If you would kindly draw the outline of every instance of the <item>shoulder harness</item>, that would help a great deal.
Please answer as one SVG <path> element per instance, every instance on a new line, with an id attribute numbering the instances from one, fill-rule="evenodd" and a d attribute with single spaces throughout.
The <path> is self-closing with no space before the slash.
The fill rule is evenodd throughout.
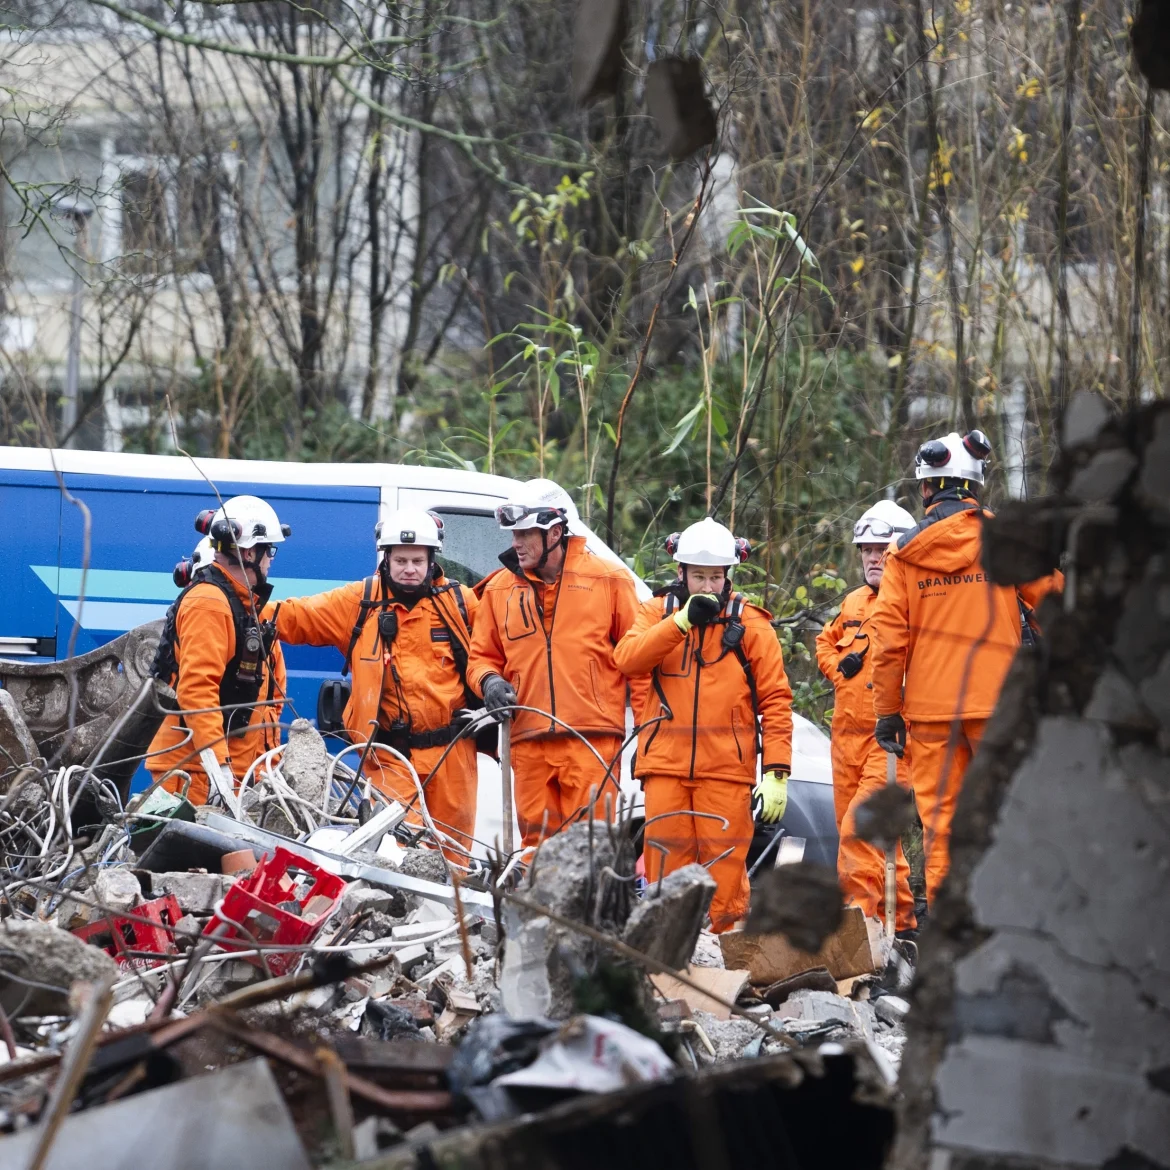
<path id="1" fill-rule="evenodd" d="M 728 653 L 733 654 L 739 662 L 744 673 L 751 700 L 757 752 L 759 760 L 763 761 L 763 733 L 760 723 L 760 714 L 757 685 L 751 665 L 742 646 L 745 629 L 742 618 L 747 602 L 746 596 L 737 592 L 732 592 L 718 621 L 724 625 L 720 646 L 720 655 L 712 662 L 704 665 L 712 665 Z M 672 588 L 665 591 L 663 618 L 672 617 L 681 606 L 682 602 L 677 592 Z M 659 673 L 656 667 L 652 674 L 652 682 L 665 710 L 670 713 L 659 679 Z"/>
<path id="2" fill-rule="evenodd" d="M 275 692 L 275 675 L 270 659 L 276 639 L 275 621 L 257 622 L 242 601 L 227 576 L 218 565 L 205 568 L 179 595 L 167 610 L 163 630 L 150 673 L 171 687 L 177 682 L 178 671 L 177 652 L 178 647 L 177 616 L 183 600 L 196 585 L 203 583 L 215 585 L 222 592 L 230 607 L 235 635 L 234 653 L 226 665 L 219 689 L 220 706 L 233 709 L 222 711 L 224 730 L 227 736 L 241 733 L 247 726 L 259 698 L 263 663 L 269 663 L 266 702 L 271 703 Z M 260 597 L 259 605 L 263 605 L 268 598 Z"/>

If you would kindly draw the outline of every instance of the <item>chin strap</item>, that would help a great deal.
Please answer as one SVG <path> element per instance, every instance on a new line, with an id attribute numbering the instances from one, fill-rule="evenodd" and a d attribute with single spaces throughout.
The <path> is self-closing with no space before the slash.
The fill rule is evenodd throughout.
<path id="1" fill-rule="evenodd" d="M 557 547 L 566 548 L 568 541 L 567 519 L 561 522 L 562 532 L 560 539 L 556 544 L 550 546 L 548 542 L 548 529 L 541 529 L 543 550 L 542 555 L 533 569 L 538 573 L 546 564 L 551 551 Z"/>

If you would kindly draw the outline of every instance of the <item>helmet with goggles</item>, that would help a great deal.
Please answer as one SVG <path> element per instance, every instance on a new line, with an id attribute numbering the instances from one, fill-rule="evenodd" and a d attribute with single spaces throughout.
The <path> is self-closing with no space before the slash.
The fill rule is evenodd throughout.
<path id="1" fill-rule="evenodd" d="M 577 509 L 568 493 L 556 483 L 548 479 L 535 479 L 522 485 L 511 498 L 497 507 L 496 516 L 500 528 L 510 531 L 520 531 L 532 529 L 548 530 L 558 524 L 564 525 L 566 533 L 575 527 L 579 519 Z"/>
<path id="2" fill-rule="evenodd" d="M 853 527 L 853 543 L 857 545 L 886 543 L 897 535 L 906 532 L 915 527 L 916 521 L 910 513 L 891 500 L 881 500 L 866 510 Z"/>

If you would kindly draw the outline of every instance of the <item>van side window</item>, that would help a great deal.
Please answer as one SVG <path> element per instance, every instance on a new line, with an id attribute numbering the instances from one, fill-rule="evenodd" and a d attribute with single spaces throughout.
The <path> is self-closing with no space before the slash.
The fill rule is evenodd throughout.
<path id="1" fill-rule="evenodd" d="M 468 511 L 439 507 L 432 509 L 443 518 L 444 525 L 444 547 L 440 558 L 449 577 L 470 587 L 501 566 L 497 556 L 511 544 L 507 534 L 500 530 L 493 513 Z"/>

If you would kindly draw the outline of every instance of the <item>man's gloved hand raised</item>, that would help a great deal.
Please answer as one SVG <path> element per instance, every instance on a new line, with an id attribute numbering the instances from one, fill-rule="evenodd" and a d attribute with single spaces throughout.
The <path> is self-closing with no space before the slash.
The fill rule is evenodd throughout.
<path id="1" fill-rule="evenodd" d="M 775 823 L 783 818 L 787 805 L 787 794 L 788 772 L 777 769 L 765 772 L 754 790 L 754 796 L 761 799 L 763 807 L 759 818 L 766 823 Z"/>
<path id="2" fill-rule="evenodd" d="M 485 707 L 492 714 L 501 713 L 507 715 L 512 714 L 507 709 L 517 705 L 517 696 L 513 687 L 503 678 L 496 674 L 489 674 L 485 679 L 482 685 L 482 690 Z"/>
<path id="3" fill-rule="evenodd" d="M 856 652 L 851 652 L 842 658 L 838 664 L 837 671 L 842 674 L 845 679 L 851 679 L 857 675 L 862 668 L 864 660 L 864 655 Z"/>
<path id="4" fill-rule="evenodd" d="M 884 751 L 893 753 L 900 758 L 904 756 L 906 740 L 906 728 L 904 720 L 900 713 L 878 717 L 875 729 L 875 740 Z"/>
<path id="5" fill-rule="evenodd" d="M 683 633 L 687 632 L 695 625 L 702 626 L 707 624 L 717 616 L 722 608 L 719 598 L 714 594 L 691 594 L 672 619 Z"/>

